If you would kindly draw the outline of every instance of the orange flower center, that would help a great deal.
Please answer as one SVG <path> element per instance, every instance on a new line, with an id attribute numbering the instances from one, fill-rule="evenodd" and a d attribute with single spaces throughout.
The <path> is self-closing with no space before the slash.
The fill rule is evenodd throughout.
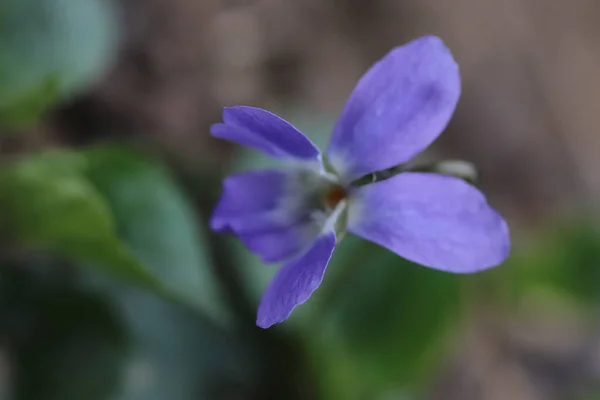
<path id="1" fill-rule="evenodd" d="M 347 197 L 347 192 L 343 187 L 339 186 L 335 186 L 329 190 L 325 195 L 323 199 L 324 206 L 330 209 L 334 209 L 339 203 Z"/>

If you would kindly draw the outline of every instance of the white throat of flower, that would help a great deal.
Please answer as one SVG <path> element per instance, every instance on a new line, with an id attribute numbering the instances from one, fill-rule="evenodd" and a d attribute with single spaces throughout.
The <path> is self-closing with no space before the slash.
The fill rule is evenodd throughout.
<path id="1" fill-rule="evenodd" d="M 341 218 L 346 210 L 347 206 L 346 200 L 343 200 L 338 203 L 333 211 L 326 219 L 322 229 L 321 233 L 335 232 L 337 235 L 339 232 L 339 222 L 341 222 Z"/>

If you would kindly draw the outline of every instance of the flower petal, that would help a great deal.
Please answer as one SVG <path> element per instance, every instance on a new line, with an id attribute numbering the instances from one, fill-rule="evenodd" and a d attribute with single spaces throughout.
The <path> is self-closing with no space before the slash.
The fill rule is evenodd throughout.
<path id="1" fill-rule="evenodd" d="M 508 227 L 502 217 L 488 205 L 483 194 L 474 187 L 457 178 L 427 173 L 402 173 L 392 178 L 359 188 L 353 197 L 348 216 L 348 229 L 355 234 L 383 246 L 407 259 L 429 267 L 456 273 L 470 273 L 498 265 L 507 258 L 510 246 Z"/>
<path id="2" fill-rule="evenodd" d="M 292 158 L 309 161 L 314 160 L 320 162 L 320 151 L 307 137 L 285 120 L 265 110 L 246 106 L 223 108 L 223 123 L 214 124 L 211 128 L 211 134 L 216 137 L 232 141 L 262 151 L 267 154 L 279 158 Z"/>
<path id="3" fill-rule="evenodd" d="M 288 189 L 287 183 L 288 177 L 284 171 L 270 170 L 262 170 L 260 171 L 252 171 L 228 176 L 223 183 L 223 192 L 211 219 L 210 223 L 213 230 L 220 232 L 237 232 L 254 231 L 262 229 L 268 229 L 274 226 L 270 213 L 277 205 L 281 198 L 285 197 Z"/>
<path id="4" fill-rule="evenodd" d="M 424 36 L 405 45 L 394 49 L 378 62 L 361 78 L 350 97 L 334 130 L 327 154 L 330 162 L 345 181 L 349 182 L 371 173 L 383 170 L 404 163 L 423 150 L 436 139 L 451 118 L 460 95 L 460 79 L 458 67 L 449 50 L 438 37 Z"/>
<path id="5" fill-rule="evenodd" d="M 270 231 L 251 234 L 241 234 L 239 237 L 249 250 L 260 256 L 263 262 L 267 263 L 280 262 L 298 255 L 301 251 L 305 250 L 312 244 L 319 233 L 321 227 L 317 223 L 310 221 L 280 228 L 276 228 Z"/>
<path id="6" fill-rule="evenodd" d="M 337 239 L 332 231 L 321 235 L 307 252 L 299 258 L 283 266 L 277 273 L 267 289 L 258 308 L 257 325 L 263 328 L 267 328 L 274 324 L 279 323 L 287 319 L 291 312 L 296 306 L 305 302 L 322 281 L 326 267 L 333 253 Z"/>
<path id="7" fill-rule="evenodd" d="M 305 210 L 302 201 L 302 187 L 295 182 L 298 176 L 290 172 L 271 170 L 260 170 L 231 175 L 224 180 L 223 193 L 210 221 L 212 229 L 218 232 L 236 234 L 249 250 L 260 256 L 264 262 L 278 262 L 295 256 L 310 246 L 323 226 L 318 221 L 310 218 L 310 210 Z"/>

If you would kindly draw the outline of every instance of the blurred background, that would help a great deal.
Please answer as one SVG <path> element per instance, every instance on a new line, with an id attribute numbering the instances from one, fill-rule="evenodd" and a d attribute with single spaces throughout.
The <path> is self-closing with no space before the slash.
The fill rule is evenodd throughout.
<path id="1" fill-rule="evenodd" d="M 1 0 L 0 5 L 0 399 L 53 400 L 323 399 L 328 400 L 600 400 L 600 239 L 595 208 L 600 198 L 600 46 L 600 3 L 594 0 L 370 0 Z M 504 265 L 476 275 L 457 276 L 416 266 L 374 245 L 347 236 L 335 254 L 321 288 L 283 324 L 264 331 L 255 326 L 256 306 L 276 266 L 265 266 L 233 238 L 211 233 L 206 225 L 226 173 L 265 165 L 262 156 L 211 138 L 207 127 L 221 119 L 221 106 L 250 105 L 274 110 L 323 145 L 356 80 L 390 49 L 425 34 L 439 35 L 450 47 L 462 70 L 463 94 L 456 113 L 444 135 L 423 156 L 430 159 L 463 159 L 478 166 L 479 184 L 491 203 L 510 221 L 513 253 Z"/>

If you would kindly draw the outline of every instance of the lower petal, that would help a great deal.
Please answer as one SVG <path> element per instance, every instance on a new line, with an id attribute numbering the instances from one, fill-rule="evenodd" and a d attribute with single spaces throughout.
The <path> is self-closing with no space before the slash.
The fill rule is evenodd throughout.
<path id="1" fill-rule="evenodd" d="M 313 243 L 319 232 L 319 224 L 309 222 L 280 228 L 269 231 L 252 234 L 240 234 L 239 237 L 249 250 L 260 256 L 263 262 L 268 263 L 279 262 L 295 256 L 307 248 Z"/>
<path id="2" fill-rule="evenodd" d="M 457 178 L 427 173 L 402 173 L 390 179 L 359 188 L 353 197 L 348 219 L 348 228 L 352 233 L 383 246 L 405 258 L 428 267 L 456 273 L 471 273 L 498 265 L 507 258 L 511 246 L 507 224 L 499 214 L 488 205 L 483 194 L 474 187 Z"/>
<path id="3" fill-rule="evenodd" d="M 258 308 L 257 325 L 263 328 L 267 328 L 288 318 L 293 309 L 306 301 L 321 283 L 328 263 L 332 255 L 336 242 L 336 235 L 332 232 L 321 234 L 307 252 L 299 258 L 284 265 L 277 273 L 267 289 Z"/>

